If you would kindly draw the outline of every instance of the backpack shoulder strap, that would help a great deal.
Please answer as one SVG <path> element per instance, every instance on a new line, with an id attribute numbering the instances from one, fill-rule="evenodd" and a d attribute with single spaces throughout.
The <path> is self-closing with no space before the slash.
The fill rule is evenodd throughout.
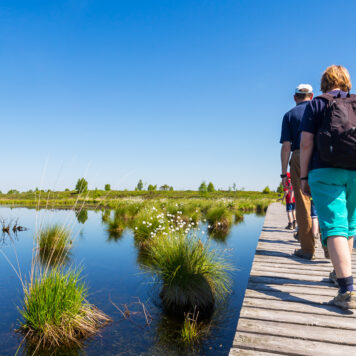
<path id="1" fill-rule="evenodd" d="M 326 99 L 324 100 L 330 101 L 334 99 L 334 96 L 330 94 L 326 93 L 321 95 L 320 95 L 315 98 L 317 98 Z"/>

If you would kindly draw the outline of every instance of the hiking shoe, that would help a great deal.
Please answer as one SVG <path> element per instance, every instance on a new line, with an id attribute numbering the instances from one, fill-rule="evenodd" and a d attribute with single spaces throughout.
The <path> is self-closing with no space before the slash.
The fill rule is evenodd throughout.
<path id="1" fill-rule="evenodd" d="M 331 282 L 337 287 L 339 287 L 339 285 L 337 281 L 337 277 L 334 269 L 331 273 L 330 271 L 329 278 L 330 282 Z"/>
<path id="2" fill-rule="evenodd" d="M 298 232 L 295 232 L 293 235 L 294 239 L 297 239 L 295 240 L 299 241 L 299 236 Z"/>
<path id="3" fill-rule="evenodd" d="M 297 222 L 295 219 L 293 222 L 293 229 L 296 229 L 297 223 Z"/>
<path id="4" fill-rule="evenodd" d="M 305 259 L 309 260 L 313 260 L 315 259 L 315 255 L 304 251 L 301 249 L 296 249 L 293 254 L 295 256 Z"/>
<path id="5" fill-rule="evenodd" d="M 292 223 L 288 223 L 288 225 L 284 228 L 288 230 L 293 230 L 293 224 Z"/>
<path id="6" fill-rule="evenodd" d="M 353 290 L 352 292 L 348 291 L 343 294 L 339 293 L 337 295 L 331 302 L 333 305 L 340 307 L 344 309 L 356 309 L 356 294 Z"/>

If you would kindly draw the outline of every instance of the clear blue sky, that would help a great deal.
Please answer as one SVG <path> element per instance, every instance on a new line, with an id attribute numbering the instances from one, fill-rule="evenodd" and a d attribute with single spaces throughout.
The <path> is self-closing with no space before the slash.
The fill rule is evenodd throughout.
<path id="1" fill-rule="evenodd" d="M 74 186 L 78 177 L 86 176 L 90 188 L 103 187 L 106 182 L 116 189 L 132 189 L 140 178 L 145 182 L 161 185 L 167 183 L 178 189 L 196 188 L 202 180 L 212 181 L 218 187 L 226 188 L 234 183 L 247 189 L 260 189 L 269 184 L 274 190 L 280 181 L 279 140 L 281 120 L 284 113 L 294 105 L 292 96 L 295 85 L 310 82 L 319 94 L 320 73 L 330 64 L 342 64 L 348 68 L 352 78 L 356 80 L 355 14 L 356 1 L 306 1 L 170 0 L 72 0 L 68 1 L 0 0 L 0 63 L 1 171 L 0 190 L 5 191 L 11 188 L 26 190 L 37 187 L 60 189 Z"/>

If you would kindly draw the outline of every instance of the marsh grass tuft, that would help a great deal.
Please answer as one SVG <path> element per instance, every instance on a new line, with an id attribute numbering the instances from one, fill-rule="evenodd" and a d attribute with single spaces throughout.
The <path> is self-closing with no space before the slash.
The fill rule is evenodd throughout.
<path id="1" fill-rule="evenodd" d="M 151 244 L 149 253 L 150 257 L 150 264 L 145 268 L 157 277 L 162 283 L 162 289 L 160 294 L 164 308 L 168 312 L 177 315 L 183 315 L 183 313 L 192 312 L 196 309 L 201 315 L 209 315 L 213 310 L 215 302 L 219 301 L 230 291 L 231 281 L 228 272 L 233 270 L 233 268 L 216 249 L 211 249 L 208 242 L 204 243 L 194 234 L 172 233 L 167 236 L 160 236 L 154 239 Z"/>
<path id="2" fill-rule="evenodd" d="M 224 206 L 217 206 L 209 209 L 207 213 L 206 218 L 209 224 L 208 230 L 212 237 L 216 237 L 220 240 L 225 240 L 230 230 L 233 220 L 234 215 L 228 207 Z"/>
<path id="3" fill-rule="evenodd" d="M 180 337 L 182 344 L 187 347 L 191 347 L 198 343 L 205 335 L 206 337 L 210 330 L 210 322 L 207 326 L 203 323 L 198 321 L 199 313 L 193 312 L 195 313 L 189 313 L 185 314 L 184 320 L 180 332 Z"/>
<path id="4" fill-rule="evenodd" d="M 48 226 L 43 229 L 36 235 L 39 252 L 38 256 L 40 261 L 43 265 L 52 265 L 61 264 L 67 261 L 69 256 L 69 252 L 72 245 L 71 233 L 66 227 L 56 224 L 57 225 Z"/>
<path id="5" fill-rule="evenodd" d="M 87 290 L 83 282 L 80 278 L 80 271 L 70 269 L 65 272 L 56 267 L 44 274 L 36 273 L 32 278 L 31 282 L 24 286 L 24 290 L 25 296 L 23 305 L 20 311 L 24 321 L 22 322 L 19 330 L 25 334 L 27 340 L 35 343 L 39 346 L 52 347 L 58 345 L 80 344 L 81 340 L 96 333 L 99 328 L 110 321 L 109 317 L 92 305 L 86 301 L 87 294 Z"/>

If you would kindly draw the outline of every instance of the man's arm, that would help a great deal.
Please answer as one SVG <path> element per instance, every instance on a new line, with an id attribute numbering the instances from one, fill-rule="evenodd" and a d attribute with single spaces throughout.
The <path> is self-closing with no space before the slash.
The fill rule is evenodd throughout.
<path id="1" fill-rule="evenodd" d="M 300 159 L 301 177 L 308 177 L 310 159 L 313 151 L 314 143 L 314 134 L 313 134 L 309 132 L 303 131 L 301 136 L 300 153 Z M 301 183 L 301 188 L 304 194 L 310 196 L 310 189 L 307 180 L 302 180 Z"/>
<path id="2" fill-rule="evenodd" d="M 291 142 L 287 141 L 285 141 L 282 143 L 281 152 L 281 163 L 282 175 L 284 175 L 287 173 L 289 160 L 291 151 Z M 287 178 L 283 178 L 282 180 L 282 184 L 285 185 L 286 179 Z"/>

